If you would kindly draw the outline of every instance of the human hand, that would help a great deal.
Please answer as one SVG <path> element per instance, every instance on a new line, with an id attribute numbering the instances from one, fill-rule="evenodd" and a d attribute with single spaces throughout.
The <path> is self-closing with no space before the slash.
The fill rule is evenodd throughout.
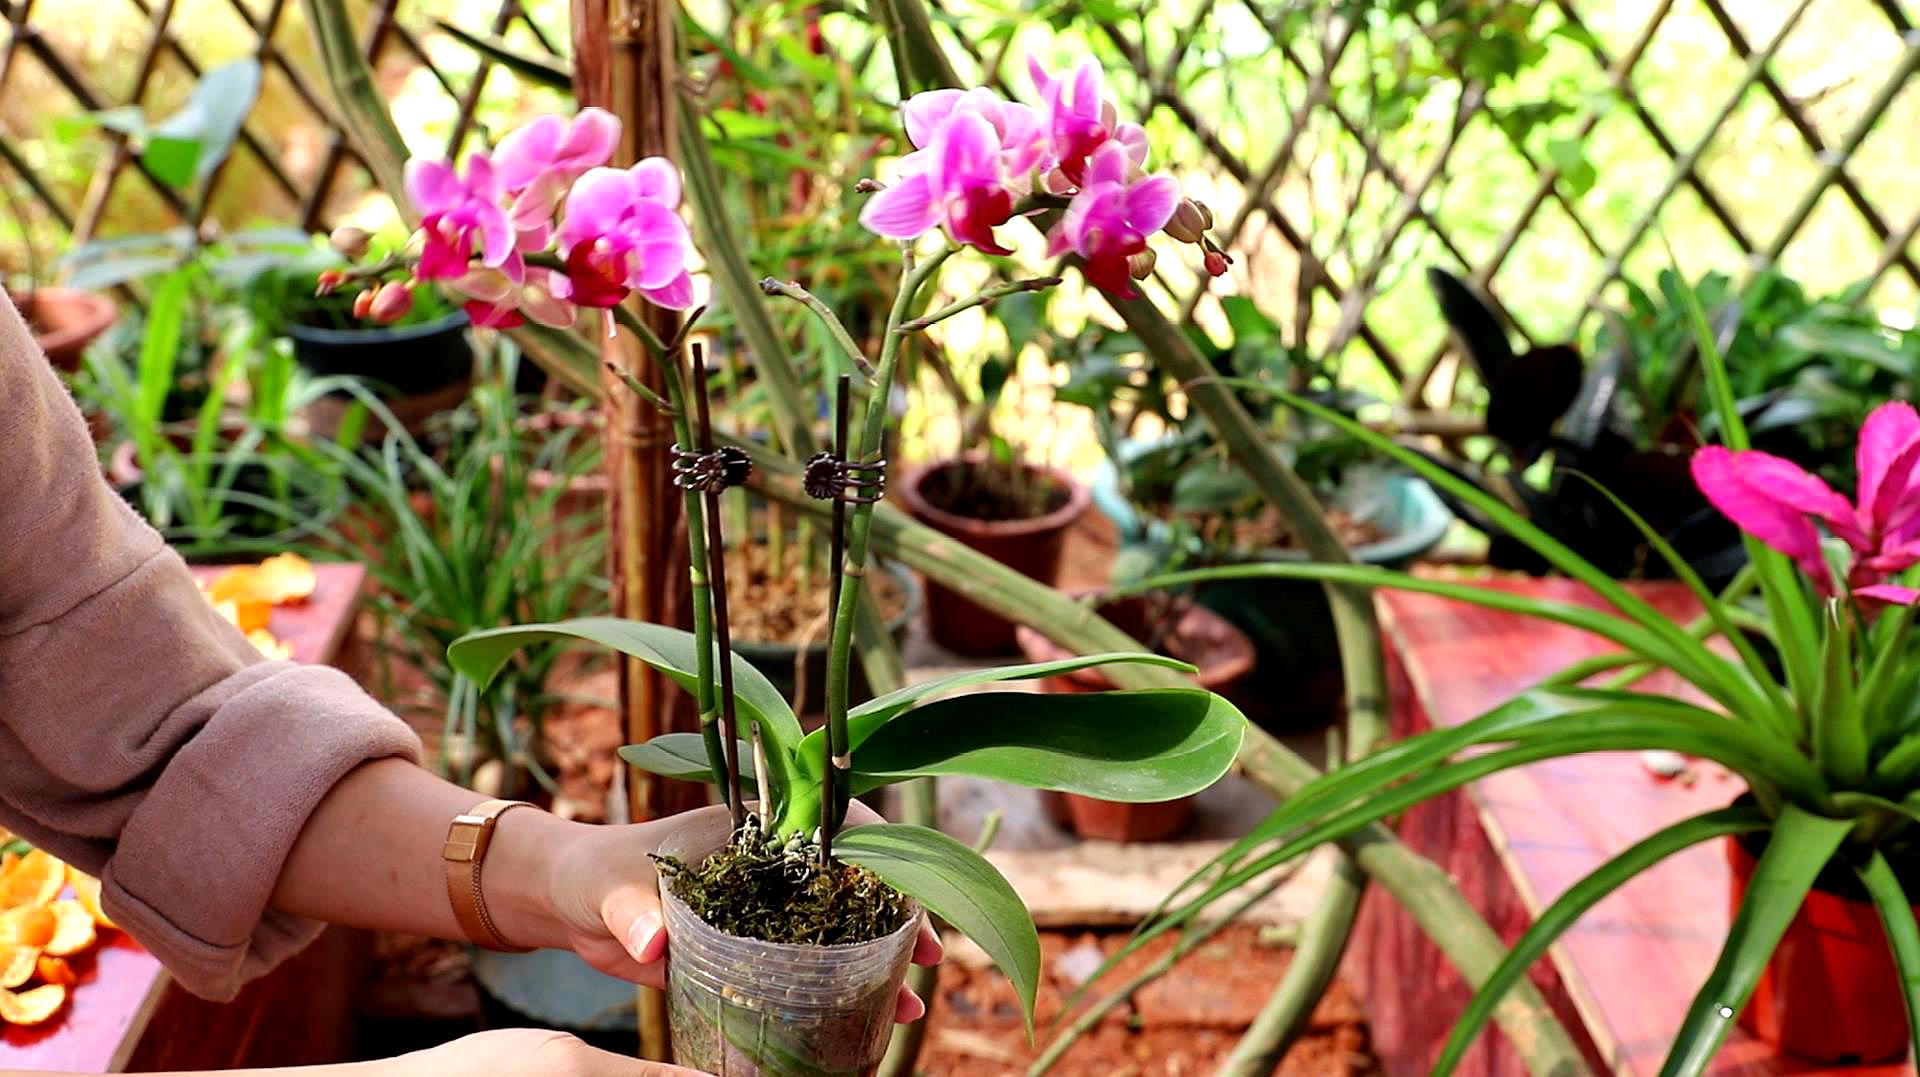
<path id="1" fill-rule="evenodd" d="M 545 944 L 571 948 L 596 969 L 625 979 L 656 987 L 664 986 L 664 961 L 668 948 L 658 889 L 658 878 L 650 856 L 675 829 L 708 821 L 727 809 L 715 806 L 652 822 L 625 826 L 573 826 L 545 837 L 554 843 L 543 905 L 552 921 L 545 935 L 557 932 L 558 938 Z M 942 960 L 943 948 L 931 926 L 923 923 L 912 957 L 914 965 L 932 966 Z M 896 1022 L 916 1021 L 927 1012 L 922 1000 L 903 985 L 896 1007 Z M 848 824 L 883 822 L 879 815 L 857 801 L 849 805 Z M 502 827 L 519 812 L 502 816 Z M 520 941 L 511 929 L 507 937 Z"/>
<path id="2" fill-rule="evenodd" d="M 474 1034 L 436 1047 L 370 1065 L 369 1070 L 384 1077 L 697 1077 L 697 1071 L 668 1064 L 626 1057 L 592 1048 L 570 1034 L 536 1029 L 503 1029 Z"/>

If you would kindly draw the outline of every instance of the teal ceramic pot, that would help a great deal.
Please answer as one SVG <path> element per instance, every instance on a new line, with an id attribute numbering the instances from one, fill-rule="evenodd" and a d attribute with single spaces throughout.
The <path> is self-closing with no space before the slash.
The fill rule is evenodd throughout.
<path id="1" fill-rule="evenodd" d="M 1339 714 L 1344 684 L 1332 619 L 1323 588 L 1314 582 L 1268 579 L 1223 580 L 1203 587 L 1196 596 L 1199 603 L 1223 616 L 1253 639 L 1258 658 L 1254 671 L 1242 683 L 1240 694 L 1246 716 L 1272 733 L 1291 733 L 1324 725 Z M 1386 506 L 1377 522 L 1387 537 L 1352 550 L 1357 561 L 1401 569 L 1439 542 L 1455 518 L 1431 488 L 1417 476 L 1393 475 L 1382 480 Z M 1147 546 L 1155 555 L 1165 552 L 1165 528 L 1156 521 L 1140 519 L 1121 494 L 1116 473 L 1109 463 L 1092 483 L 1095 506 L 1115 522 L 1123 547 Z M 1231 559 L 1236 563 L 1306 559 L 1302 552 L 1290 549 L 1248 550 Z"/>

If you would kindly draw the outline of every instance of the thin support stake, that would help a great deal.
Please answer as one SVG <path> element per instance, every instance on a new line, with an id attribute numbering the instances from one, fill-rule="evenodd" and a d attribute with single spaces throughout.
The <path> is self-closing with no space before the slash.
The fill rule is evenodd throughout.
<path id="1" fill-rule="evenodd" d="M 737 831 L 745 822 L 736 736 L 736 720 L 723 533 L 718 486 L 710 486 L 703 491 L 708 538 L 707 558 L 709 570 L 715 639 L 717 646 L 721 712 L 719 720 L 722 752 L 728 785 L 726 793 L 733 826 Z M 715 451 L 703 348 L 697 341 L 691 348 L 693 379 L 701 452 L 708 453 Z"/>
<path id="2" fill-rule="evenodd" d="M 830 861 L 834 821 L 833 817 L 840 757 L 845 749 L 835 743 L 832 720 L 824 727 L 823 746 L 823 785 L 820 822 L 820 863 L 824 868 Z M 845 523 L 846 501 L 836 496 L 832 502 L 829 561 L 828 639 L 832 639 L 845 572 Z M 843 373 L 837 378 L 833 451 L 840 460 L 846 460 L 849 439 L 851 375 Z"/>

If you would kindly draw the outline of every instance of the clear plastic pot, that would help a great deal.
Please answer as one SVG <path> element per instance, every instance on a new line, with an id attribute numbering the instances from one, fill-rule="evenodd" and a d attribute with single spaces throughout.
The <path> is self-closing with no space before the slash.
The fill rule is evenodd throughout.
<path id="1" fill-rule="evenodd" d="M 832 946 L 781 944 L 726 934 L 702 920 L 662 884 L 662 897 L 669 940 L 667 994 L 674 1059 L 678 1064 L 723 1077 L 864 1077 L 877 1071 L 892 1030 L 896 996 L 907 971 L 921 917 L 917 915 L 885 938 L 866 943 Z M 700 812 L 661 846 L 660 853 L 694 865 L 722 845 L 730 832 L 724 807 Z"/>

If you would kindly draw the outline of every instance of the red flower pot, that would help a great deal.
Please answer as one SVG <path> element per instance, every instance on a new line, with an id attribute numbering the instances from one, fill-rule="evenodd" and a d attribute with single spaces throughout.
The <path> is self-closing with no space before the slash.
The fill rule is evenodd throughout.
<path id="1" fill-rule="evenodd" d="M 1182 600 L 1165 616 L 1171 621 L 1159 635 L 1159 651 L 1199 667 L 1194 682 L 1209 691 L 1226 694 L 1255 667 L 1255 650 L 1250 638 L 1225 618 L 1204 607 Z M 1084 838 L 1115 841 L 1155 841 L 1170 838 L 1185 828 L 1193 813 L 1193 796 L 1151 803 L 1123 803 L 1049 791 L 1043 795 L 1043 805 L 1054 820 Z M 1131 597 L 1102 604 L 1099 612 L 1138 640 L 1155 636 L 1155 611 L 1146 597 Z M 1043 679 L 1039 686 L 1047 693 L 1108 692 L 1116 687 L 1097 666 Z M 1057 661 L 1073 654 L 1030 627 L 1019 626 L 1015 634 L 1022 654 L 1031 662 Z"/>
<path id="2" fill-rule="evenodd" d="M 117 317 L 117 307 L 111 299 L 99 293 L 56 287 L 43 287 L 16 297 L 23 313 L 29 315 L 36 342 L 56 368 L 70 374 L 79 370 L 86 347 L 113 325 Z"/>
<path id="3" fill-rule="evenodd" d="M 1911 1044 L 1899 973 L 1889 950 L 1880 918 L 1871 902 L 1815 887 L 1789 926 L 1739 1020 L 1743 1028 L 1786 1053 L 1821 1062 L 1885 1062 L 1903 1058 Z M 1733 871 L 1732 906 L 1737 914 L 1757 861 L 1737 835 L 1727 838 L 1728 857 Z"/>
<path id="4" fill-rule="evenodd" d="M 1051 586 L 1058 580 L 1066 531 L 1092 506 L 1090 490 L 1061 471 L 1027 466 L 1028 473 L 1050 480 L 1065 496 L 1051 512 L 1025 519 L 987 520 L 961 515 L 935 504 L 936 483 L 963 461 L 947 460 L 915 468 L 900 485 L 899 494 L 907 510 L 915 519 L 1022 574 Z M 1011 653 L 1016 648 L 1013 623 L 930 580 L 926 596 L 929 633 L 936 642 L 960 655 L 987 656 Z"/>

